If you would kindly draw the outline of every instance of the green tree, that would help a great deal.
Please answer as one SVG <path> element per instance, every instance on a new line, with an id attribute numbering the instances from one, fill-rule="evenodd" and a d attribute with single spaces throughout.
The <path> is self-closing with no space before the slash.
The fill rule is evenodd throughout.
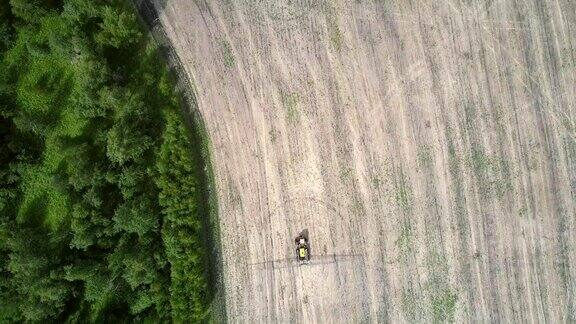
<path id="1" fill-rule="evenodd" d="M 38 0 L 10 0 L 11 10 L 14 14 L 17 17 L 24 20 L 27 23 L 31 24 L 35 24 L 39 22 L 43 16 L 47 15 L 47 8 L 41 4 L 44 1 Z"/>
<path id="2" fill-rule="evenodd" d="M 73 294 L 71 286 L 59 277 L 58 270 L 62 261 L 62 244 L 49 236 L 43 228 L 36 223 L 18 224 L 13 229 L 13 234 L 8 240 L 7 245 L 10 251 L 7 269 L 12 275 L 11 281 L 16 286 L 16 290 L 21 298 L 19 307 L 25 319 L 32 321 L 38 321 L 58 317 L 63 311 L 67 303 Z"/>
<path id="3" fill-rule="evenodd" d="M 4 53 L 10 46 L 13 40 L 14 34 L 13 22 L 14 18 L 12 14 L 10 4 L 6 1 L 2 1 L 0 4 L 0 53 L 4 54 Z"/>
<path id="4" fill-rule="evenodd" d="M 149 197 L 142 195 L 129 200 L 119 206 L 114 215 L 114 229 L 119 232 L 123 231 L 127 233 L 134 233 L 142 236 L 152 231 L 157 231 L 159 224 L 159 214 L 153 201 L 151 201 Z"/>
<path id="5" fill-rule="evenodd" d="M 96 42 L 103 46 L 110 46 L 115 48 L 126 47 L 139 41 L 142 36 L 139 29 L 138 23 L 134 14 L 126 12 L 123 8 L 115 8 L 107 6 L 102 10 L 102 23 L 100 24 L 101 30 L 96 36 Z"/>
<path id="6" fill-rule="evenodd" d="M 143 158 L 145 153 L 153 146 L 154 142 L 148 134 L 151 128 L 151 124 L 150 115 L 147 113 L 149 110 L 144 103 L 142 95 L 134 94 L 129 91 L 116 90 L 117 95 L 109 98 L 109 104 L 113 104 L 115 108 L 114 115 L 114 123 L 107 135 L 107 155 L 112 162 L 123 165 L 130 161 L 138 161 Z"/>

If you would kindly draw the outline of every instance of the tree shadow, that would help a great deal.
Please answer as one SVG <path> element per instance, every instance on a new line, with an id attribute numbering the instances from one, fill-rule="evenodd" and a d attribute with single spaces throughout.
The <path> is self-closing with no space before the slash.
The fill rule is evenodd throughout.
<path id="1" fill-rule="evenodd" d="M 19 213 L 18 218 L 18 222 L 28 227 L 37 228 L 42 228 L 44 223 L 44 218 L 46 214 L 48 206 L 48 199 L 47 195 L 42 195 L 35 198 L 32 201 L 25 205 L 25 208 Z"/>

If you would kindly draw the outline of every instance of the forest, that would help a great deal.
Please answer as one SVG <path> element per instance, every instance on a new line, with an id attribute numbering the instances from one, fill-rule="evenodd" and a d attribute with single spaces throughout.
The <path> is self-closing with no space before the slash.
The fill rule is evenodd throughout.
<path id="1" fill-rule="evenodd" d="M 209 320 L 212 295 L 206 237 L 203 164 L 195 152 L 200 149 L 183 117 L 181 100 L 157 46 L 138 18 L 130 1 L 116 0 L 1 0 L 0 8 L 0 322 L 100 322 L 155 321 L 196 322 Z"/>

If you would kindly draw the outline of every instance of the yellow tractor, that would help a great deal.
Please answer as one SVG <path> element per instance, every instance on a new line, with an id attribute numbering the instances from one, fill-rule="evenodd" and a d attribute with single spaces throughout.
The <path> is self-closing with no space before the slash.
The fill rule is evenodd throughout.
<path id="1" fill-rule="evenodd" d="M 303 234 L 301 234 L 295 238 L 296 249 L 297 261 L 298 261 L 300 265 L 308 264 L 310 260 L 310 254 L 309 243 L 308 238 Z"/>

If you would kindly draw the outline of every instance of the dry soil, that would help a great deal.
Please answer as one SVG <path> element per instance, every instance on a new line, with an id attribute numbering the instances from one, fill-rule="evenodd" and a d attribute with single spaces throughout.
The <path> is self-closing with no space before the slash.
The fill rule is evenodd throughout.
<path id="1" fill-rule="evenodd" d="M 550 322 L 576 322 L 576 2 L 572 0 L 428 0 L 424 1 L 332 0 L 158 0 L 159 22 L 174 47 L 197 96 L 198 106 L 209 133 L 219 208 L 227 319 L 233 322 L 360 322 L 453 320 L 457 321 Z M 296 266 L 293 238 L 304 228 L 310 232 L 313 264 Z"/>

